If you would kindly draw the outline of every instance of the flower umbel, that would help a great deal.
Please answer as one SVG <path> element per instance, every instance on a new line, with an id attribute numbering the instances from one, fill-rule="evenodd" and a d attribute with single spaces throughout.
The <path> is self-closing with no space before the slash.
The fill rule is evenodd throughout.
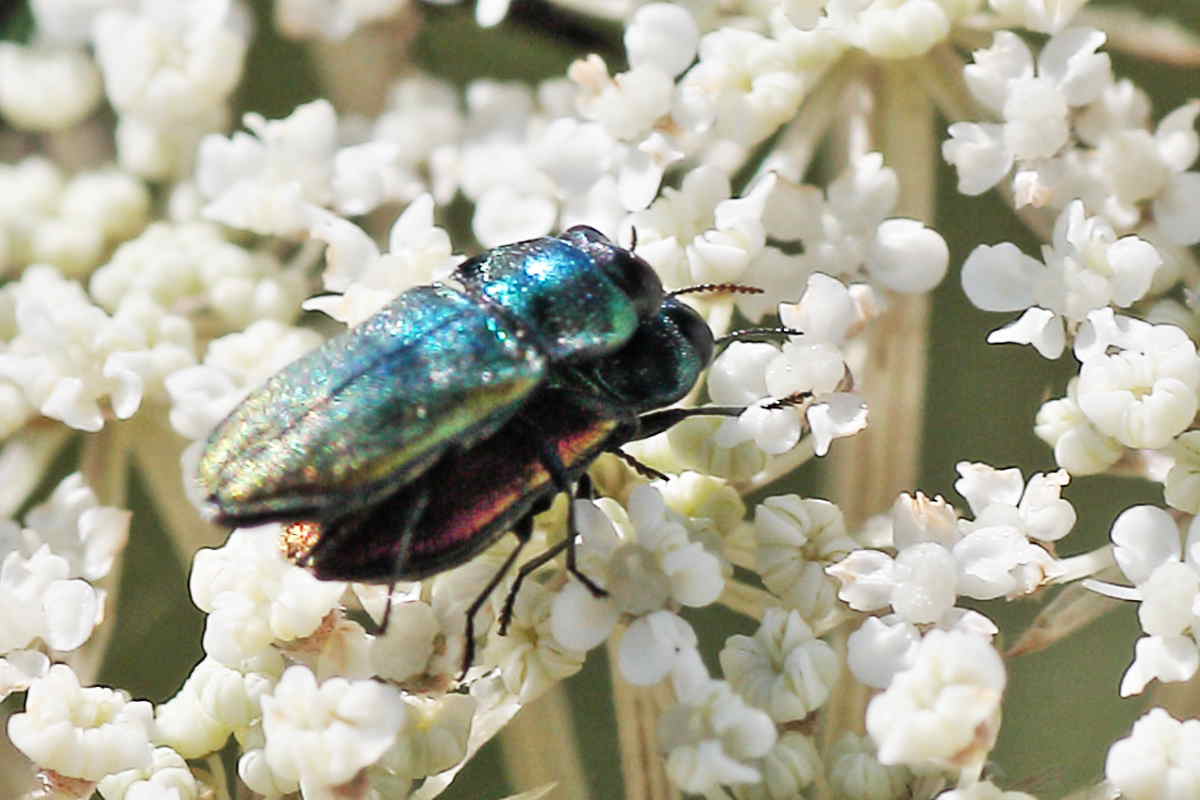
<path id="1" fill-rule="evenodd" d="M 1076 737 L 1076 711 L 1195 678 L 1200 668 L 1200 260 L 1200 100 L 1181 94 L 1200 58 L 1193 8 L 1177 3 L 1160 18 L 1083 0 L 788 0 L 772 3 L 277 0 L 268 11 L 245 0 L 35 0 L 0 16 L 0 688 L 10 748 L 0 747 L 0 797 L 202 800 L 240 795 L 330 799 L 481 797 L 599 796 L 600 772 L 619 773 L 626 796 L 685 793 L 723 799 L 1028 800 L 1032 797 L 1194 798 L 1200 755 L 1190 707 L 1166 691 L 1132 728 Z M 1060 662 L 1059 642 L 1117 605 L 1136 603 L 1137 637 L 1115 624 L 1088 628 L 1128 662 L 1123 677 Z M 1050 715 L 1028 713 L 1022 657 L 1040 648 L 1054 675 L 1093 670 L 1101 681 L 1043 681 Z M 584 686 L 605 686 L 612 711 L 567 701 Z M 1090 772 L 1100 741 L 1108 748 L 1103 781 Z"/>

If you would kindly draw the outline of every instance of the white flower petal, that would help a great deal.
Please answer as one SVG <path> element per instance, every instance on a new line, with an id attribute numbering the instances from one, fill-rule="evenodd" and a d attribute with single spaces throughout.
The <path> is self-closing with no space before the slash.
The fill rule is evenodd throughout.
<path id="1" fill-rule="evenodd" d="M 690 625 L 680 617 L 668 611 L 658 611 L 634 621 L 625 632 L 619 645 L 618 658 L 622 676 L 631 683 L 641 686 L 653 685 L 666 677 L 683 651 L 695 649 L 696 645 L 696 636 Z"/>
<path id="2" fill-rule="evenodd" d="M 552 607 L 551 632 L 563 646 L 574 650 L 587 651 L 604 641 L 613 630 L 619 617 L 619 609 L 605 598 L 597 598 L 584 586 L 576 581 L 570 581 L 554 598 Z"/>
<path id="3" fill-rule="evenodd" d="M 812 434 L 814 453 L 819 456 L 827 453 L 833 439 L 852 435 L 865 428 L 868 423 L 868 408 L 862 396 L 855 393 L 843 392 L 836 392 L 822 397 L 821 402 L 815 403 L 808 408 L 806 416 Z"/>
<path id="4" fill-rule="evenodd" d="M 1012 243 L 1005 242 L 998 245 L 978 245 L 969 255 L 962 268 L 962 286 L 969 300 L 977 307 L 985 311 L 1013 311 L 1027 308 L 1034 304 L 1033 286 L 1036 275 L 1045 268 L 1040 262 L 1024 254 Z"/>
<path id="5" fill-rule="evenodd" d="M 1159 637 L 1148 636 L 1140 638 L 1136 645 L 1136 657 L 1122 678 L 1119 692 L 1123 698 L 1140 693 L 1151 680 L 1158 679 L 1164 682 L 1189 680 L 1200 665 L 1200 654 L 1194 641 L 1187 636 Z"/>
<path id="6" fill-rule="evenodd" d="M 987 339 L 988 343 L 1007 343 L 1030 344 L 1045 358 L 1056 359 L 1061 355 L 1066 343 L 1063 321 L 1061 317 L 1043 308 L 1031 307 L 1026 310 L 1018 320 L 990 333 Z"/>
<path id="7" fill-rule="evenodd" d="M 879 225 L 867 261 L 868 272 L 884 287 L 906 293 L 926 292 L 936 287 L 946 273 L 949 257 L 948 247 L 942 236 L 919 221 L 897 218 L 886 220 Z"/>

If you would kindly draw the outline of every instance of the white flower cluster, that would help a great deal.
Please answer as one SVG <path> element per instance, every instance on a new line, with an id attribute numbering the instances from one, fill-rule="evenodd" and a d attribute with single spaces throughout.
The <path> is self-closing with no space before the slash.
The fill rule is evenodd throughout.
<path id="1" fill-rule="evenodd" d="M 199 758 L 221 749 L 231 734 L 243 745 L 238 774 L 253 790 L 268 795 L 301 791 L 305 797 L 333 797 L 369 768 L 379 772 L 379 779 L 412 781 L 450 768 L 463 760 L 477 701 L 465 695 L 424 696 L 401 693 L 397 682 L 421 680 L 434 656 L 435 639 L 444 635 L 430 606 L 396 596 L 388 636 L 371 636 L 358 624 L 343 617 L 339 604 L 346 585 L 319 581 L 284 559 L 275 537 L 263 530 L 236 530 L 224 547 L 198 553 L 191 580 L 193 599 L 208 614 L 204 645 L 208 658 L 198 665 L 179 692 L 156 710 L 156 741 L 187 758 Z"/>
<path id="2" fill-rule="evenodd" d="M 190 579 L 191 594 L 198 607 L 208 613 L 204 641 L 205 652 L 220 663 L 235 669 L 270 672 L 280 670 L 282 656 L 274 644 L 309 636 L 314 633 L 338 601 L 345 587 L 338 582 L 321 582 L 305 571 L 296 569 L 284 557 L 277 544 L 278 537 L 244 528 L 234 532 L 222 548 L 203 550 L 197 553 Z"/>
<path id="3" fill-rule="evenodd" d="M 714 444 L 728 449 L 750 440 L 768 454 L 781 454 L 794 448 L 804 434 L 812 433 L 814 450 L 819 456 L 826 453 L 833 438 L 852 435 L 867 425 L 867 407 L 862 396 L 848 389 L 854 385 L 843 350 L 853 332 L 861 329 L 872 309 L 874 296 L 870 288 L 861 284 L 851 288 L 821 273 L 812 274 L 799 303 L 780 305 L 779 314 L 784 327 L 796 331 L 781 348 L 769 343 L 734 343 L 717 358 L 707 378 L 711 399 L 720 405 L 743 406 L 747 409 L 738 419 L 724 422 L 714 435 Z"/>
<path id="4" fill-rule="evenodd" d="M 1074 332 L 1089 314 L 1112 306 L 1127 307 L 1144 297 L 1163 259 L 1151 244 L 1133 234 L 1117 239 L 1112 227 L 1103 219 L 1085 216 L 1083 202 L 1075 200 L 1057 217 L 1052 244 L 1043 247 L 1043 262 L 1024 255 L 1010 243 L 975 248 L 963 266 L 963 285 L 968 296 L 977 307 L 991 311 L 1026 310 L 1019 320 L 990 334 L 988 342 L 1032 344 L 1043 357 L 1058 358 L 1065 347 L 1067 330 Z"/>
<path id="5" fill-rule="evenodd" d="M 866 713 L 866 728 L 878 746 L 878 759 L 884 764 L 904 764 L 912 767 L 979 768 L 987 757 L 999 731 L 1001 699 L 1006 682 L 1006 673 L 999 655 L 986 639 L 963 631 L 932 630 L 919 641 L 909 667 L 895 674 L 886 690 L 872 699 Z"/>
<path id="6" fill-rule="evenodd" d="M 889 217 L 897 204 L 898 180 L 877 152 L 857 158 L 824 192 L 816 186 L 796 184 L 774 173 L 767 173 L 738 198 L 730 198 L 730 180 L 714 167 L 702 166 L 686 174 L 679 189 L 667 189 L 649 208 L 630 217 L 639 240 L 639 252 L 673 285 L 713 282 L 743 282 L 764 290 L 762 294 L 739 298 L 738 308 L 756 321 L 782 301 L 797 301 L 803 281 L 817 273 L 852 281 L 865 281 L 878 290 L 924 293 L 940 283 L 948 265 L 948 249 L 940 235 L 916 221 Z"/>
<path id="7" fill-rule="evenodd" d="M 964 70 L 965 80 L 976 100 L 1003 121 L 994 123 L 953 123 L 943 150 L 946 159 L 959 170 L 959 191 L 979 195 L 1006 177 L 1016 164 L 1036 170 L 1041 161 L 1057 156 L 1070 140 L 1069 111 L 1097 101 L 1112 82 L 1109 56 L 1096 52 L 1106 39 L 1102 32 L 1077 27 L 1054 35 L 1042 50 L 1035 64 L 1031 51 L 1019 36 L 1009 31 L 998 31 L 990 48 L 974 53 L 974 63 Z M 1025 182 L 1033 179 L 1029 176 L 1021 176 Z"/>
<path id="8" fill-rule="evenodd" d="M 69 176 L 51 161 L 39 156 L 30 156 L 17 163 L 0 165 L 0 271 L 10 274 L 31 264 L 52 264 L 73 278 L 85 275 L 104 260 L 112 246 L 137 234 L 145 226 L 150 210 L 150 194 L 139 179 L 115 169 L 94 170 Z"/>
<path id="9" fill-rule="evenodd" d="M 922 2 L 915 0 L 900 2 L 844 0 L 789 0 L 782 9 L 789 20 L 803 30 L 811 29 L 812 33 L 830 35 L 844 45 L 860 49 L 878 59 L 909 58 L 923 54 L 947 37 L 953 24 L 978 11 L 983 5 L 982 0 L 963 0 L 959 2 Z"/>
<path id="10" fill-rule="evenodd" d="M 1109 751 L 1105 769 L 1106 778 L 1124 799 L 1135 800 L 1183 800 L 1200 792 L 1200 771 L 1196 758 L 1200 751 L 1200 721 L 1193 719 L 1178 721 L 1161 708 L 1155 708 L 1146 713 L 1134 724 L 1130 736 L 1115 743 Z"/>
<path id="11" fill-rule="evenodd" d="M 788 495 L 777 495 L 766 499 L 756 508 L 754 521 L 756 550 L 755 555 L 756 566 L 765 586 L 786 608 L 795 609 L 812 625 L 822 624 L 839 611 L 837 599 L 837 582 L 825 569 L 859 548 L 859 543 L 849 536 L 841 510 L 834 504 L 824 500 Z"/>
<path id="12" fill-rule="evenodd" d="M 703 665 L 691 668 L 695 675 L 675 680 L 675 690 L 680 702 L 663 713 L 659 725 L 659 742 L 667 753 L 666 770 L 673 783 L 684 791 L 697 794 L 714 790 L 719 786 L 759 782 L 763 777 L 753 762 L 772 753 L 777 738 L 775 728 L 765 713 L 746 704 L 727 683 L 699 675 Z"/>
<path id="13" fill-rule="evenodd" d="M 849 663 L 857 678 L 870 686 L 886 687 L 917 658 L 921 641 L 920 625 L 969 633 L 989 642 L 997 628 L 983 615 L 954 606 L 959 595 L 981 600 L 1030 594 L 1062 573 L 1046 546 L 1068 534 L 1075 522 L 1075 510 L 1059 493 L 1068 480 L 1065 472 L 1035 475 L 1025 484 L 1018 469 L 997 470 L 985 464 L 959 463 L 960 478 L 954 485 L 976 514 L 973 520 L 961 519 L 944 500 L 902 494 L 887 517 L 892 531 L 887 543 L 897 551 L 894 556 L 880 550 L 857 550 L 827 570 L 842 583 L 839 596 L 857 611 L 891 610 L 885 617 L 871 617 L 850 638 Z"/>
<path id="14" fill-rule="evenodd" d="M 158 179 L 182 176 L 191 168 L 195 146 L 200 137 L 225 125 L 226 102 L 240 77 L 250 30 L 248 14 L 237 0 L 194 3 L 183 0 L 142 0 L 113 4 L 44 1 L 30 4 L 38 37 L 24 45 L 6 42 L 0 50 L 3 79 L 0 83 L 0 111 L 16 128 L 59 132 L 77 123 L 93 110 L 102 95 L 119 114 L 115 140 L 121 167 L 139 176 Z"/>
<path id="15" fill-rule="evenodd" d="M 98 687 L 82 688 L 74 672 L 66 665 L 56 664 L 30 686 L 24 712 L 12 716 L 8 723 L 8 734 L 14 744 L 39 765 L 66 776 L 92 781 L 129 770 L 142 770 L 150 767 L 153 760 L 153 708 L 147 701 L 132 701 L 124 692 Z"/>
<path id="16" fill-rule="evenodd" d="M 7 519 L 0 521 L 0 698 L 29 687 L 32 680 L 45 674 L 50 664 L 45 650 L 62 653 L 81 647 L 105 617 L 107 591 L 94 585 L 109 573 L 128 536 L 130 513 L 102 505 L 77 472 L 62 481 L 47 501 L 29 510 L 22 525 Z"/>
<path id="17" fill-rule="evenodd" d="M 126 297 L 142 292 L 167 309 L 205 321 L 216 332 L 239 330 L 259 320 L 290 321 L 310 288 L 296 269 L 285 270 L 277 257 L 266 251 L 250 251 L 227 240 L 215 225 L 197 221 L 175 223 L 157 222 L 116 249 L 109 261 L 94 272 L 89 283 L 90 294 L 109 311 L 115 311 Z"/>
<path id="18" fill-rule="evenodd" d="M 1139 694 L 1153 678 L 1162 681 L 1187 681 L 1200 668 L 1200 617 L 1196 614 L 1200 605 L 1200 527 L 1194 519 L 1183 534 L 1179 525 L 1164 509 L 1151 506 L 1135 506 L 1124 511 L 1112 525 L 1113 557 L 1133 587 L 1128 589 L 1096 583 L 1093 588 L 1122 598 L 1140 600 L 1138 617 L 1145 635 L 1136 644 L 1135 658 L 1123 678 L 1120 689 L 1122 696 Z"/>
<path id="19" fill-rule="evenodd" d="M 1133 318 L 1114 314 L 1110 308 L 1091 312 L 1075 337 L 1074 353 L 1080 364 L 1079 376 L 1071 381 L 1067 397 L 1048 401 L 1038 412 L 1036 434 L 1053 447 L 1057 462 L 1075 476 L 1099 473 L 1115 464 L 1129 450 L 1176 450 L 1186 457 L 1183 437 L 1200 407 L 1200 356 L 1192 339 L 1181 329 L 1171 324 L 1152 324 Z M 1171 478 L 1168 500 L 1183 509 L 1200 508 L 1200 494 L 1185 482 L 1186 465 Z"/>
<path id="20" fill-rule="evenodd" d="M 1111 306 L 1126 307 L 1171 285 L 1181 267 L 1178 248 L 1200 242 L 1200 172 L 1189 170 L 1200 153 L 1200 138 L 1194 128 L 1200 105 L 1194 101 L 1166 115 L 1152 132 L 1149 128 L 1149 101 L 1137 86 L 1113 79 L 1108 55 L 1096 51 L 1106 41 L 1103 32 L 1076 27 L 1056 34 L 1046 44 L 1035 62 L 1027 45 L 1012 32 L 998 32 L 990 48 L 976 52 L 974 63 L 965 68 L 965 79 L 976 99 L 1004 121 L 991 123 L 953 123 L 942 153 L 958 170 L 960 192 L 978 195 L 1012 175 L 1011 187 L 1018 205 L 1061 210 L 1050 245 L 1044 247 L 1042 262 L 1025 256 L 1011 243 L 978 246 L 964 263 L 962 281 L 969 298 L 982 309 L 996 311 L 1026 310 L 1019 321 L 995 333 L 988 341 L 1030 343 L 1045 357 L 1058 358 L 1067 340 L 1090 312 Z"/>
<path id="21" fill-rule="evenodd" d="M 397 163 L 396 146 L 382 140 L 341 147 L 339 140 L 339 120 L 330 102 L 319 100 L 298 107 L 288 119 L 270 121 L 252 112 L 243 120 L 252 133 L 238 133 L 229 138 L 214 134 L 200 142 L 196 178 L 197 187 L 209 201 L 203 212 L 210 219 L 263 234 L 291 236 L 306 232 L 312 223 L 314 207 L 330 206 L 347 215 L 366 214 L 385 200 L 411 199 L 410 182 Z"/>
<path id="22" fill-rule="evenodd" d="M 83 431 L 100 431 L 108 417 L 127 419 L 135 413 L 145 398 L 161 401 L 166 399 L 164 384 L 167 376 L 194 363 L 194 333 L 189 318 L 167 312 L 145 293 L 131 293 L 122 299 L 111 316 L 93 302 L 83 287 L 48 266 L 32 266 L 19 279 L 0 290 L 0 325 L 9 335 L 0 352 L 0 376 L 8 387 L 0 427 L 6 434 L 15 430 L 36 412 Z"/>
<path id="23" fill-rule="evenodd" d="M 568 648 L 585 651 L 606 640 L 622 617 L 632 618 L 622 637 L 619 652 L 620 671 L 631 683 L 649 685 L 665 678 L 682 654 L 696 648 L 696 633 L 670 608 L 679 606 L 702 607 L 716 601 L 724 587 L 724 564 L 721 555 L 710 551 L 682 517 L 669 509 L 657 489 L 642 486 L 633 491 L 626 510 L 604 498 L 596 503 L 576 502 L 575 514 L 581 537 L 578 559 L 580 569 L 608 592 L 603 598 L 594 595 L 578 581 L 571 581 L 554 600 L 550 627 L 556 639 Z"/>

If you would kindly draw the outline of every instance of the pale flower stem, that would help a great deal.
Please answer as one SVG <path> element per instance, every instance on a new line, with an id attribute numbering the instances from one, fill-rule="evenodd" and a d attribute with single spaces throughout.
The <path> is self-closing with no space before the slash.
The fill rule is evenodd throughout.
<path id="1" fill-rule="evenodd" d="M 1062 570 L 1062 574 L 1054 579 L 1056 583 L 1065 583 L 1085 577 L 1093 576 L 1115 564 L 1112 545 L 1108 544 L 1089 552 L 1058 560 L 1057 566 Z"/>
<path id="2" fill-rule="evenodd" d="M 944 118 L 954 120 L 987 120 L 991 118 L 971 96 L 963 78 L 963 69 L 966 63 L 960 54 L 946 43 L 933 49 L 928 58 L 912 63 L 913 76 L 921 85 L 925 97 L 932 98 L 938 110 Z M 1017 217 L 1040 239 L 1049 240 L 1052 231 L 1054 218 L 1042 210 L 1031 206 L 1015 207 L 1010 182 L 1002 182 L 995 188 Z M 940 146 L 936 138 L 933 144 L 936 152 Z"/>
<path id="3" fill-rule="evenodd" d="M 764 590 L 733 579 L 727 579 L 724 589 L 718 601 L 733 611 L 760 622 L 767 608 L 778 606 L 780 601 Z"/>
<path id="4" fill-rule="evenodd" d="M 506 772 L 512 785 L 520 787 L 539 786 L 552 782 L 569 789 L 571 796 L 586 800 L 590 799 L 589 785 L 583 770 L 578 735 L 564 684 L 559 682 L 516 717 L 504 728 L 499 740 Z"/>
<path id="5" fill-rule="evenodd" d="M 1034 619 L 1005 652 L 1007 659 L 1042 650 L 1060 641 L 1119 607 L 1133 597 L 1120 590 L 1116 596 L 1124 596 L 1128 599 L 1117 599 L 1108 588 L 1114 585 L 1089 580 L 1066 586 L 1047 604 L 1042 608 Z M 1108 573 L 1116 573 L 1115 567 L 1100 573 L 1101 577 L 1109 577 Z"/>
<path id="6" fill-rule="evenodd" d="M 848 732 L 863 733 L 866 709 L 870 691 L 854 677 L 849 668 L 847 654 L 847 634 L 844 628 L 824 637 L 836 653 L 840 667 L 837 681 L 822 711 L 818 742 L 818 751 L 828 754 L 839 737 Z M 815 800 L 833 800 L 836 796 L 827 780 L 819 780 L 816 785 Z"/>
<path id="7" fill-rule="evenodd" d="M 80 461 L 80 469 L 88 485 L 95 493 L 101 504 L 122 507 L 127 506 L 127 485 L 128 453 L 126 446 L 130 426 L 134 423 L 109 420 L 100 431 L 85 436 Z"/>
<path id="8" fill-rule="evenodd" d="M 851 528 L 889 507 L 899 492 L 912 489 L 916 484 L 923 415 L 927 360 L 929 303 L 926 296 L 894 295 L 887 311 L 868 329 L 868 349 L 861 385 L 870 410 L 870 423 L 866 430 L 834 447 L 832 482 Z M 896 214 L 928 222 L 933 217 L 937 145 L 932 107 L 923 94 L 911 91 L 911 72 L 900 67 L 881 71 L 876 88 L 873 128 L 886 164 L 898 174 L 900 190 Z"/>
<path id="9" fill-rule="evenodd" d="M 1164 17 L 1150 17 L 1131 5 L 1127 7 L 1082 8 L 1073 21 L 1073 25 L 1092 27 L 1105 31 L 1109 46 L 1136 57 L 1181 68 L 1200 66 L 1200 37 L 1180 24 Z"/>
<path id="10" fill-rule="evenodd" d="M 126 444 L 130 438 L 132 420 L 124 422 L 109 420 L 101 431 L 85 436 L 79 466 L 88 485 L 95 493 L 100 503 L 124 508 L 128 506 L 128 488 L 129 450 Z M 117 628 L 114 619 L 123 569 L 124 559 L 119 558 L 114 561 L 109 573 L 92 584 L 108 592 L 105 607 L 106 624 L 98 625 L 86 643 L 76 650 L 62 656 L 62 660 L 69 664 L 85 685 L 95 682 L 109 644 Z"/>
<path id="11" fill-rule="evenodd" d="M 607 644 L 607 652 L 610 669 L 619 748 L 626 800 L 676 800 L 682 796 L 667 778 L 664 761 L 660 754 L 657 738 L 657 721 L 661 715 L 674 701 L 673 691 L 665 681 L 651 687 L 641 687 L 630 684 L 618 674 L 618 651 L 619 637 L 610 637 Z"/>
<path id="12" fill-rule="evenodd" d="M 807 97 L 795 119 L 789 123 L 758 170 L 758 175 L 773 171 L 794 182 L 801 182 L 807 173 L 813 157 L 837 116 L 844 111 L 844 93 L 852 77 L 856 74 L 850 59 L 843 59 L 823 74 L 812 94 Z"/>
<path id="13" fill-rule="evenodd" d="M 926 57 L 912 64 L 913 75 L 920 84 L 922 93 L 932 99 L 944 118 L 952 120 L 970 120 L 982 118 L 983 112 L 971 95 L 962 77 L 966 62 L 957 50 L 948 44 L 941 44 L 931 50 Z"/>
<path id="14" fill-rule="evenodd" d="M 215 753 L 204 760 L 211 772 L 212 778 L 210 785 L 214 788 L 215 794 L 214 800 L 231 800 L 228 790 L 227 791 L 228 782 L 224 765 L 219 755 Z M 239 781 L 239 790 L 241 785 Z"/>
<path id="15" fill-rule="evenodd" d="M 421 16 L 415 6 L 409 6 L 405 11 L 383 22 L 361 28 L 345 40 L 331 41 L 318 38 L 309 43 L 308 51 L 325 93 L 343 113 L 377 115 L 386 105 L 388 92 L 396 76 L 411 70 L 410 45 L 419 29 Z"/>
<path id="16" fill-rule="evenodd" d="M 835 447 L 830 482 L 851 529 L 862 524 L 868 516 L 888 509 L 899 492 L 912 489 L 917 482 L 927 367 L 929 299 L 926 295 L 894 295 L 887 311 L 868 329 L 866 358 L 860 386 L 871 412 L 867 429 Z M 933 108 L 926 95 L 912 90 L 913 75 L 902 64 L 880 70 L 873 83 L 870 128 L 886 164 L 896 171 L 900 183 L 897 214 L 928 222 L 933 220 L 938 146 Z M 854 680 L 843 665 L 844 672 L 827 705 L 821 735 L 821 749 L 826 752 L 841 732 L 861 730 L 869 692 L 866 686 Z M 843 630 L 829 638 L 845 666 L 847 632 Z M 826 786 L 819 789 L 821 799 L 829 796 Z M 846 148 L 862 146 L 852 140 Z"/>
<path id="17" fill-rule="evenodd" d="M 159 500 L 155 509 L 164 525 L 181 563 L 188 566 L 197 550 L 203 547 L 219 547 L 226 537 L 228 531 L 206 522 L 187 497 L 180 474 L 179 456 L 185 442 L 178 434 L 165 425 L 162 418 L 140 416 L 134 418 L 140 422 L 139 445 L 134 454 L 135 464 L 153 496 Z"/>
<path id="18" fill-rule="evenodd" d="M 0 452 L 0 463 L 11 457 L 28 465 L 26 469 L 6 470 L 6 480 L 0 487 L 0 514 L 6 517 L 13 517 L 37 487 L 42 476 L 47 473 L 51 463 L 72 437 L 73 432 L 65 426 L 46 421 L 42 424 L 36 424 L 10 438 Z"/>
<path id="19" fill-rule="evenodd" d="M 803 439 L 790 452 L 770 460 L 765 468 L 747 481 L 734 484 L 743 496 L 758 490 L 791 473 L 814 457 L 812 436 L 808 436 Z"/>

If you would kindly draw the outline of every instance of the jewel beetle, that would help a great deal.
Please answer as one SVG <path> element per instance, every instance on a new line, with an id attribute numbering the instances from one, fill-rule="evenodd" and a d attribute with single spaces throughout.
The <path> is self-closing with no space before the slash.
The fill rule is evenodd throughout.
<path id="1" fill-rule="evenodd" d="M 449 283 L 418 287 L 402 294 L 374 316 L 289 365 L 248 396 L 211 434 L 198 469 L 216 521 L 236 525 L 281 520 L 287 554 L 322 579 L 383 583 L 422 578 L 464 562 L 511 529 L 524 545 L 535 515 L 549 506 L 556 493 L 573 490 L 599 455 L 660 431 L 693 414 L 737 414 L 742 408 L 663 409 L 687 395 L 711 360 L 715 345 L 712 332 L 697 312 L 665 292 L 650 265 L 589 227 L 578 226 L 562 234 L 499 247 L 461 264 Z M 565 548 L 569 569 L 596 593 L 604 592 L 574 567 L 574 520 L 563 543 L 522 567 L 502 612 L 502 631 L 521 579 Z M 516 560 L 519 546 L 469 609 L 466 666 L 471 661 L 473 615 Z"/>
<path id="2" fill-rule="evenodd" d="M 643 320 L 657 314 L 666 295 L 656 274 L 646 262 L 587 226 L 576 226 L 559 237 L 545 237 L 495 248 L 461 264 L 451 277 L 456 284 L 423 285 L 404 292 L 372 317 L 287 366 L 251 393 L 212 431 L 198 465 L 198 478 L 208 495 L 214 521 L 235 525 L 303 519 L 329 522 L 372 506 L 420 476 L 452 449 L 466 449 L 496 433 L 558 371 L 614 353 L 627 343 Z"/>

